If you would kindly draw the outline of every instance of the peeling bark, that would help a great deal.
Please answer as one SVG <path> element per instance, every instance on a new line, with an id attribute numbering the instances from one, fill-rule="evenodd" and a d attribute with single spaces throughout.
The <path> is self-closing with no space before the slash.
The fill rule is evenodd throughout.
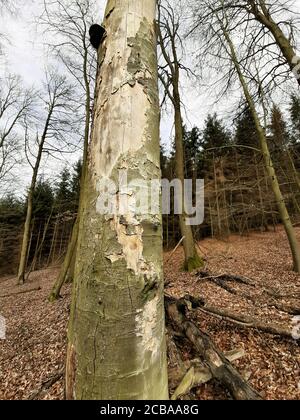
<path id="1" fill-rule="evenodd" d="M 97 79 L 94 119 L 83 198 L 83 211 L 80 221 L 72 307 L 69 329 L 69 344 L 66 387 L 68 399 L 111 400 L 168 399 L 168 394 L 163 293 L 162 258 L 162 229 L 161 214 L 139 214 L 131 202 L 135 197 L 134 189 L 128 195 L 130 206 L 126 214 L 109 216 L 102 214 L 99 207 L 100 185 L 104 178 L 119 184 L 119 170 L 127 169 L 128 181 L 160 179 L 159 144 L 159 111 L 155 23 L 155 0 L 108 0 L 104 23 L 107 35 L 99 51 L 99 69 Z M 112 194 L 118 204 L 123 197 L 124 193 L 120 190 Z"/>

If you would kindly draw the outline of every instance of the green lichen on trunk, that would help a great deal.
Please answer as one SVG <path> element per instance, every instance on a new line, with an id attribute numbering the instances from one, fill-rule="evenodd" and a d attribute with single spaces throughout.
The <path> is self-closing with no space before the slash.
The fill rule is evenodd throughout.
<path id="1" fill-rule="evenodd" d="M 184 270 L 188 272 L 191 272 L 204 266 L 204 262 L 202 258 L 198 255 L 196 255 L 193 257 L 188 259 L 184 264 Z"/>

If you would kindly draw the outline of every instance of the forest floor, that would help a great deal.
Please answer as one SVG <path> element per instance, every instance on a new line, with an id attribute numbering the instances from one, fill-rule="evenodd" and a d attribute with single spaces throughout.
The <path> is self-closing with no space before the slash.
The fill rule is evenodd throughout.
<path id="1" fill-rule="evenodd" d="M 6 318 L 7 328 L 6 340 L 0 340 L 0 399 L 64 399 L 63 371 L 66 354 L 66 332 L 70 306 L 71 285 L 64 286 L 62 299 L 53 304 L 48 303 L 47 297 L 60 268 L 50 268 L 32 274 L 27 284 L 21 287 L 15 286 L 16 278 L 0 278 L 0 314 Z M 165 267 L 166 293 L 179 298 L 187 294 L 204 298 L 206 302 L 220 309 L 224 308 L 238 314 L 245 314 L 261 321 L 276 323 L 292 330 L 294 317 L 273 307 L 272 297 L 263 291 L 267 289 L 282 295 L 294 295 L 293 298 L 280 298 L 280 303 L 287 303 L 300 306 L 300 277 L 291 271 L 292 263 L 287 242 L 282 228 L 278 228 L 277 232 L 253 233 L 247 237 L 233 236 L 225 240 L 207 239 L 198 243 L 206 262 L 205 271 L 214 275 L 231 274 L 247 277 L 255 282 L 255 287 L 236 284 L 237 291 L 246 287 L 254 299 L 250 300 L 230 293 L 209 280 L 202 280 L 196 275 L 182 272 L 183 252 L 180 248 L 175 254 L 165 253 Z M 190 315 L 198 327 L 209 334 L 223 352 L 242 347 L 245 351 L 245 356 L 234 363 L 237 369 L 264 398 L 272 400 L 300 399 L 300 347 L 295 340 L 271 335 L 252 328 L 246 328 L 196 310 Z M 213 381 L 198 388 L 193 394 L 196 399 L 228 399 L 229 397 L 221 386 Z M 195 356 L 187 347 L 183 357 Z M 34 288 L 41 288 L 27 293 L 17 294 Z M 297 234 L 300 240 L 300 228 L 297 228 Z"/>

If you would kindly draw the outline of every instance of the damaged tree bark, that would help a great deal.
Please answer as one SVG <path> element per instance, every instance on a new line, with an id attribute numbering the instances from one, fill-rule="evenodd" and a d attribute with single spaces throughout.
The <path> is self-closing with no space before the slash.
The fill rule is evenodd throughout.
<path id="1" fill-rule="evenodd" d="M 184 313 L 186 309 L 186 305 L 184 301 L 177 301 L 168 297 L 166 300 L 166 308 L 168 315 L 171 320 L 180 331 L 185 334 L 208 366 L 212 376 L 223 384 L 230 392 L 233 397 L 237 400 L 262 400 L 261 396 L 247 384 L 241 376 L 226 358 L 224 354 L 218 349 L 210 339 L 209 336 L 199 330 L 194 323 L 187 319 Z"/>
<path id="2" fill-rule="evenodd" d="M 162 225 L 158 187 L 157 206 L 146 211 L 138 207 L 138 202 L 141 197 L 140 186 L 149 188 L 150 180 L 160 181 L 159 114 L 155 20 L 156 0 L 108 0 L 104 23 L 107 35 L 99 50 L 99 67 L 97 79 L 94 118 L 84 186 L 82 211 L 80 221 L 70 324 L 66 374 L 66 399 L 109 400 L 157 400 L 168 399 L 167 365 L 166 356 L 162 264 Z M 108 201 L 114 205 L 110 208 L 105 208 Z M 120 208 L 123 201 L 127 202 L 125 209 Z M 147 190 L 142 190 L 144 198 Z"/>

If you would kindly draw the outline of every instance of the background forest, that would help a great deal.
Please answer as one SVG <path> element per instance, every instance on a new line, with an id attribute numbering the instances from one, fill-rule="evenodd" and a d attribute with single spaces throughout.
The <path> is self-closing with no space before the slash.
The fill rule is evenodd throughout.
<path id="1" fill-rule="evenodd" d="M 195 239 L 200 240 L 207 237 L 225 237 L 235 233 L 245 235 L 256 229 L 267 231 L 274 228 L 280 221 L 275 202 L 261 157 L 255 125 L 248 109 L 246 109 L 232 121 L 232 127 L 228 128 L 217 114 L 208 115 L 202 130 L 197 127 L 190 129 L 184 126 L 185 175 L 187 179 L 205 179 L 205 223 L 195 228 Z M 70 170 L 66 166 L 55 179 L 39 177 L 37 182 L 33 200 L 33 219 L 27 265 L 33 270 L 61 262 L 69 242 L 78 207 L 82 164 L 79 160 Z M 289 114 L 284 114 L 277 105 L 273 105 L 268 123 L 268 139 L 287 205 L 295 225 L 299 224 L 299 185 L 298 181 L 300 142 L 300 97 L 294 95 L 290 97 Z M 1 197 L 0 230 L 1 245 L 0 250 L 0 266 L 1 274 L 16 274 L 26 212 L 26 200 L 20 195 L 10 193 Z M 181 238 L 177 216 L 164 216 L 164 244 L 166 248 L 174 248 Z M 175 175 L 174 161 L 175 157 L 174 145 L 168 150 L 161 146 L 162 177 L 171 181 Z M 293 157 L 296 173 L 291 165 L 288 157 L 289 153 Z"/>
<path id="2" fill-rule="evenodd" d="M 182 90 L 187 101 L 186 116 L 188 124 L 183 127 L 185 178 L 204 178 L 206 183 L 205 212 L 205 223 L 195 229 L 196 238 L 219 237 L 233 233 L 246 234 L 252 229 L 266 229 L 280 222 L 276 206 L 259 149 L 259 141 L 254 120 L 248 105 L 241 99 L 237 100 L 237 108 L 226 92 L 225 98 L 220 97 L 226 77 L 225 71 L 220 82 L 201 88 L 207 77 L 205 67 L 200 81 L 195 65 L 199 52 L 195 53 L 194 68 L 185 69 L 190 60 L 186 55 L 195 40 L 185 39 L 186 46 L 177 45 L 183 64 L 182 78 L 186 88 Z M 25 18 L 38 33 L 43 43 L 38 44 L 47 55 L 48 68 L 41 89 L 54 88 L 54 68 L 59 69 L 68 91 L 64 92 L 64 100 L 68 102 L 68 119 L 56 122 L 55 131 L 52 126 L 46 136 L 52 139 L 41 146 L 43 157 L 38 165 L 36 184 L 34 190 L 32 222 L 27 265 L 38 268 L 63 258 L 78 209 L 81 168 L 80 152 L 82 136 L 78 130 L 80 124 L 84 133 L 84 95 L 91 96 L 93 81 L 92 75 L 96 60 L 94 52 L 86 45 L 88 34 L 84 24 L 91 23 L 103 7 L 96 11 L 98 4 L 89 1 L 76 3 L 68 10 L 69 4 L 58 3 L 39 4 L 40 15 L 30 15 L 30 19 Z M 22 186 L 29 188 L 30 173 L 27 169 L 35 163 L 37 148 L 35 136 L 46 127 L 40 126 L 42 119 L 41 106 L 45 98 L 36 98 L 40 82 L 30 86 L 12 71 L 11 47 L 16 40 L 9 38 L 11 30 L 8 26 L 7 34 L 2 33 L 2 65 L 5 70 L 1 78 L 1 150 L 2 154 L 0 170 L 1 195 L 0 248 L 0 270 L 2 274 L 16 274 L 27 208 L 27 195 Z M 294 223 L 298 223 L 299 178 L 297 173 L 299 169 L 300 109 L 300 98 L 290 86 L 295 84 L 281 71 L 278 75 L 274 64 L 274 76 L 271 95 L 267 98 L 269 106 L 265 117 L 268 142 L 289 211 Z M 172 124 L 172 110 L 168 105 L 163 112 L 161 153 L 162 177 L 171 180 L 175 178 L 175 145 Z M 173 248 L 181 238 L 177 217 L 164 217 L 164 246 Z M 23 19 L 18 2 L 2 2 L 2 19 Z M 289 12 L 294 20 L 285 22 L 292 30 L 296 41 L 297 5 L 294 1 L 294 10 Z M 184 36 L 192 19 L 180 23 L 178 41 Z M 199 85 L 197 96 L 190 94 L 190 85 L 198 81 Z M 206 116 L 202 113 L 209 102 L 212 109 L 219 108 L 218 113 L 213 111 Z M 193 127 L 187 109 L 192 109 L 192 119 L 197 122 L 197 113 L 202 118 Z M 75 92 L 82 97 L 82 103 L 73 104 Z M 181 1 L 173 12 L 177 16 L 184 6 Z M 288 14 L 288 4 L 276 13 Z M 270 53 L 266 45 L 262 65 Z M 83 86 L 81 78 L 86 73 L 88 83 Z M 59 22 L 65 22 L 66 30 L 59 29 Z M 226 101 L 231 111 L 223 111 Z M 75 33 L 79 27 L 83 29 L 79 36 Z M 76 119 L 70 117 L 70 112 L 76 112 Z M 205 102 L 198 106 L 198 96 Z M 43 27 L 49 30 L 48 40 Z M 78 49 L 82 44 L 84 55 Z M 266 89 L 272 88 L 267 80 Z M 69 156 L 74 163 L 66 162 Z M 75 128 L 76 136 L 70 137 Z M 218 96 L 218 104 L 213 96 Z"/>
<path id="3" fill-rule="evenodd" d="M 299 331 L 300 299 L 300 66 L 299 47 L 300 0 L 85 0 L 0 0 L 0 371 L 0 399 L 165 399 L 170 395 L 172 399 L 300 399 Z M 197 204 L 196 180 L 204 179 L 204 223 L 189 227 L 187 209 L 177 214 L 178 197 L 170 194 L 171 214 L 139 214 L 131 206 L 126 214 L 101 215 L 98 206 L 101 180 L 117 180 L 116 172 L 126 168 L 131 178 L 176 180 L 193 180 L 192 204 Z M 124 194 L 129 201 L 139 194 L 119 189 L 111 194 L 119 204 Z M 184 206 L 187 201 L 183 187 L 178 200 Z M 7 321 L 7 337 L 1 329 Z"/>

